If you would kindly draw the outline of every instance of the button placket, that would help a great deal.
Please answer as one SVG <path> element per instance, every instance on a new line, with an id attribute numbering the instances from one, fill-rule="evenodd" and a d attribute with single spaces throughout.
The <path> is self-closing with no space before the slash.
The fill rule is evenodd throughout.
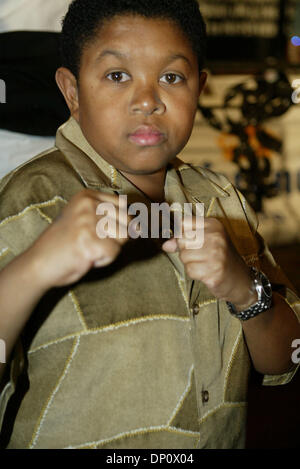
<path id="1" fill-rule="evenodd" d="M 190 325 L 191 341 L 192 349 L 194 364 L 194 372 L 196 391 L 196 396 L 198 416 L 198 420 L 200 420 L 202 416 L 202 412 L 201 407 L 202 409 L 201 389 L 203 389 L 199 374 L 199 365 L 200 367 L 199 358 L 198 343 L 196 335 L 196 322 L 197 322 L 196 318 L 200 311 L 199 305 L 196 302 L 189 305 L 190 317 Z"/>
<path id="2" fill-rule="evenodd" d="M 200 420 L 203 413 L 203 407 L 207 405 L 210 399 L 210 394 L 208 390 L 203 387 L 203 382 L 200 384 L 202 380 L 199 375 L 199 356 L 197 352 L 198 346 L 198 341 L 196 337 L 196 324 L 198 321 L 197 317 L 198 317 L 202 306 L 195 302 L 190 308 L 194 341 L 195 353 L 194 358 L 195 356 L 195 367 L 196 389 L 198 386 L 198 399 L 197 397 L 198 405 L 198 415 Z M 203 389 L 201 391 L 200 385 Z"/>

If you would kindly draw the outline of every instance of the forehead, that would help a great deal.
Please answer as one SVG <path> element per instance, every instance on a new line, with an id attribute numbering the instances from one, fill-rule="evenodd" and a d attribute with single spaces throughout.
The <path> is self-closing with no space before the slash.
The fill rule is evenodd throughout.
<path id="1" fill-rule="evenodd" d="M 89 55 L 90 57 L 108 48 L 113 48 L 124 52 L 133 56 L 141 55 L 148 56 L 155 54 L 158 58 L 166 53 L 175 54 L 181 54 L 187 56 L 189 60 L 197 61 L 196 55 L 191 45 L 190 40 L 175 21 L 159 18 L 147 18 L 137 15 L 127 15 L 115 16 L 111 20 L 107 20 L 99 27 L 90 43 L 84 49 L 82 56 Z"/>

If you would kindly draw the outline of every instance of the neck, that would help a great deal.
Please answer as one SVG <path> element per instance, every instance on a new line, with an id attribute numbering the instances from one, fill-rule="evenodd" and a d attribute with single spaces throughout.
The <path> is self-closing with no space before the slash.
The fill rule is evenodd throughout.
<path id="1" fill-rule="evenodd" d="M 164 201 L 164 189 L 166 172 L 166 168 L 162 168 L 160 171 L 152 174 L 138 175 L 128 173 L 120 171 L 123 175 L 127 179 L 146 195 L 151 201 L 156 202 L 160 202 Z"/>

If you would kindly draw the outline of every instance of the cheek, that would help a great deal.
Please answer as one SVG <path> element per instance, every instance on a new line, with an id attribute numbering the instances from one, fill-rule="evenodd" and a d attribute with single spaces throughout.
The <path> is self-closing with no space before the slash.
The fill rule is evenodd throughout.
<path id="1" fill-rule="evenodd" d="M 173 99 L 169 99 L 169 108 L 172 112 L 172 113 L 178 117 L 182 116 L 187 121 L 193 121 L 195 114 L 197 110 L 198 100 L 197 95 L 191 90 L 187 90 L 178 95 Z"/>
<path id="2" fill-rule="evenodd" d="M 97 84 L 95 79 L 91 79 L 83 81 L 79 92 L 79 105 L 81 113 L 87 116 L 92 116 L 93 118 L 98 114 L 100 118 L 102 113 L 106 113 L 109 108 L 109 103 L 111 104 L 112 100 L 110 96 L 106 93 L 104 93 L 103 89 Z M 110 105 L 111 108 L 114 107 Z"/>
<path id="3" fill-rule="evenodd" d="M 102 135 L 102 139 L 106 134 L 116 134 L 117 131 L 120 130 L 121 113 L 116 106 L 109 103 L 107 99 L 102 99 L 98 96 L 95 98 L 86 100 L 84 104 L 80 110 L 81 121 L 85 126 L 89 126 L 90 130 L 94 129 L 94 134 L 96 131 L 98 135 Z"/>
<path id="4" fill-rule="evenodd" d="M 196 105 L 190 104 L 185 103 L 187 102 L 182 102 L 181 105 L 175 106 L 173 112 L 171 111 L 172 118 L 174 125 L 174 136 L 176 139 L 176 136 L 182 138 L 188 138 L 192 131 L 194 123 L 195 116 L 197 109 Z"/>

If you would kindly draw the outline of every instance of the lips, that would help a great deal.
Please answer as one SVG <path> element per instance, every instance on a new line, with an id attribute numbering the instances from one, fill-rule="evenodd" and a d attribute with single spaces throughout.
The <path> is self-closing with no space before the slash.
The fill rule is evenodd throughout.
<path id="1" fill-rule="evenodd" d="M 137 128 L 133 133 L 129 134 L 129 140 L 134 143 L 140 146 L 153 146 L 158 145 L 165 140 L 165 136 L 160 130 L 155 127 L 146 125 L 142 125 Z"/>

